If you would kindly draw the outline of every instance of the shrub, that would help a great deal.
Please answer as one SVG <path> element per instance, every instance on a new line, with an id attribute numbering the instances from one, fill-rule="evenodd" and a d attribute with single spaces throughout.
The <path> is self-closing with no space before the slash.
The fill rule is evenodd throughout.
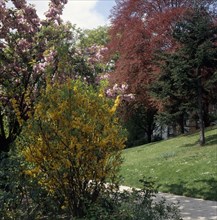
<path id="1" fill-rule="evenodd" d="M 55 201 L 54 197 L 51 195 L 38 184 L 36 180 L 30 178 L 30 176 L 24 174 L 23 172 L 26 167 L 25 161 L 19 156 L 19 152 L 10 152 L 8 156 L 2 159 L 0 163 L 0 178 L 0 219 L 23 219 L 21 220 L 30 219 L 72 219 L 71 215 L 67 210 L 61 209 L 61 201 Z M 153 182 L 149 180 L 143 181 L 144 188 L 140 190 L 124 191 L 123 192 L 106 190 L 102 192 L 95 203 L 91 203 L 91 201 L 85 200 L 86 210 L 84 217 L 78 218 L 73 218 L 73 219 L 84 220 L 143 220 L 141 219 L 150 220 L 181 220 L 180 213 L 176 204 L 170 204 L 164 199 L 159 201 L 154 198 L 157 192 L 154 187 Z"/>
<path id="2" fill-rule="evenodd" d="M 84 216 L 86 212 L 88 205 L 96 202 L 100 195 L 105 189 L 105 182 L 111 182 L 113 187 L 118 180 L 117 174 L 121 161 L 121 150 L 124 148 L 125 136 L 118 119 L 115 115 L 116 108 L 119 102 L 119 98 L 116 99 L 114 103 L 103 95 L 100 91 L 96 91 L 93 87 L 81 82 L 79 79 L 75 81 L 69 81 L 65 84 L 49 86 L 45 93 L 36 106 L 34 116 L 29 122 L 23 134 L 27 140 L 24 145 L 23 154 L 26 160 L 31 166 L 25 173 L 37 178 L 39 183 L 57 200 L 61 203 L 62 208 L 73 216 Z"/>
<path id="3" fill-rule="evenodd" d="M 53 217 L 57 216 L 60 212 L 59 208 L 55 202 L 48 194 L 46 191 L 41 188 L 37 181 L 33 180 L 23 173 L 26 166 L 25 162 L 16 149 L 14 145 L 12 150 L 6 154 L 1 154 L 0 157 L 0 219 L 4 220 L 21 219 L 23 220 L 28 219 L 40 219 L 46 216 Z"/>
<path id="4" fill-rule="evenodd" d="M 132 189 L 132 191 L 124 191 L 122 192 L 118 191 L 106 194 L 104 193 L 100 198 L 99 203 L 94 206 L 90 207 L 88 211 L 88 215 L 81 219 L 86 220 L 145 220 L 182 220 L 177 204 L 173 203 L 169 203 L 163 198 L 159 200 L 155 200 L 155 198 L 157 191 L 154 186 L 154 182 L 149 179 L 145 180 L 142 180 L 144 187 L 140 190 L 136 189 Z"/>

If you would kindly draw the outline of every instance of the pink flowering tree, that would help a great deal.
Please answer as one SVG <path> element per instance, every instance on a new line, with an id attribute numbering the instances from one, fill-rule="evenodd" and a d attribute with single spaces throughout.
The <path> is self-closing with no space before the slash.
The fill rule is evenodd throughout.
<path id="1" fill-rule="evenodd" d="M 49 9 L 45 14 L 46 18 L 42 20 L 39 18 L 35 9 L 32 5 L 28 4 L 26 0 L 11 0 L 14 6 L 9 8 L 6 0 L 0 0 L 0 153 L 9 151 L 10 147 L 21 131 L 23 123 L 27 120 L 34 110 L 34 105 L 42 90 L 46 88 L 46 80 L 63 82 L 68 77 L 74 78 L 80 75 L 91 75 L 91 68 L 85 64 L 84 58 L 75 46 L 75 42 L 78 36 L 74 27 L 70 23 L 64 24 L 61 19 L 61 15 L 64 7 L 68 0 L 51 0 L 49 4 Z"/>
<path id="2" fill-rule="evenodd" d="M 101 26 L 99 27 L 94 29 L 90 29 L 82 30 L 81 33 L 81 37 L 79 41 L 79 47 L 81 51 L 82 54 L 84 55 L 88 65 L 92 72 L 94 77 L 92 79 L 91 83 L 96 84 L 98 83 L 99 75 L 104 74 L 109 71 L 108 70 L 108 66 L 104 59 L 105 54 L 109 48 L 105 47 L 109 40 L 107 30 L 109 29 L 105 26 Z"/>

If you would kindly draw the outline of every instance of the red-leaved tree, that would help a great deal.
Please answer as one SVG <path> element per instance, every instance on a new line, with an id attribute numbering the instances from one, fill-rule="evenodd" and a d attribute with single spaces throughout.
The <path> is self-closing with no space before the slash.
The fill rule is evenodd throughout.
<path id="1" fill-rule="evenodd" d="M 135 99 L 131 109 L 133 111 L 135 106 L 137 107 L 142 105 L 146 110 L 150 109 L 154 110 L 158 105 L 150 96 L 148 90 L 149 86 L 160 72 L 155 62 L 155 55 L 157 51 L 163 51 L 172 52 L 176 50 L 179 46 L 172 36 L 172 30 L 176 23 L 184 16 L 185 12 L 195 6 L 195 4 L 205 7 L 210 7 L 211 11 L 215 2 L 210 0 L 205 1 L 201 0 L 195 1 L 178 0 L 174 1 L 170 0 L 151 0 L 147 1 L 141 0 L 119 0 L 113 10 L 111 16 L 111 27 L 109 32 L 110 38 L 110 42 L 108 46 L 110 58 L 116 58 L 115 70 L 113 73 L 112 77 L 115 82 L 126 82 L 129 86 L 129 92 L 135 94 Z M 155 111 L 145 111 L 150 112 L 157 112 Z"/>

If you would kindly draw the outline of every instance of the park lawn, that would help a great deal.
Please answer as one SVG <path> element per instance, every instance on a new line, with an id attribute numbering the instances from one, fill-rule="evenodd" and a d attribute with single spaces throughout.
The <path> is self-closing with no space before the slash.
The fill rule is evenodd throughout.
<path id="1" fill-rule="evenodd" d="M 123 153 L 124 162 L 121 168 L 121 174 L 123 178 L 121 184 L 133 187 L 142 187 L 142 184 L 138 181 L 144 177 L 152 177 L 155 181 L 159 191 L 172 193 L 174 194 L 217 201 L 217 127 L 211 127 L 206 130 L 206 145 L 201 148 L 198 144 L 198 140 L 199 136 L 198 132 L 190 135 L 184 135 L 164 141 L 157 142 L 148 144 L 133 148 L 125 149 Z"/>

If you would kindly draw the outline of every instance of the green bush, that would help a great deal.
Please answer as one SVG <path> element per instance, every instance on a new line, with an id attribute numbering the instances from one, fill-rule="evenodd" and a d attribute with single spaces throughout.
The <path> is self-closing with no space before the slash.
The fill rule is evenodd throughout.
<path id="1" fill-rule="evenodd" d="M 69 80 L 63 84 L 48 85 L 45 94 L 43 94 L 35 108 L 34 116 L 29 120 L 25 129 L 23 129 L 23 134 L 26 140 L 23 144 L 22 151 L 26 161 L 31 165 L 25 172 L 37 180 L 41 186 L 45 188 L 49 194 L 59 201 L 64 201 L 62 208 L 65 212 L 69 212 L 71 216 L 83 217 L 86 213 L 88 203 L 96 203 L 100 194 L 105 190 L 105 183 L 110 182 L 114 184 L 118 182 L 118 173 L 120 165 L 122 162 L 121 153 L 125 146 L 125 133 L 120 124 L 116 114 L 116 109 L 120 102 L 119 96 L 114 101 L 106 97 L 102 89 L 98 89 L 79 80 Z"/>
<path id="2" fill-rule="evenodd" d="M 25 170 L 27 165 L 19 155 L 19 152 L 10 152 L 7 157 L 1 158 L 0 165 L 0 219 L 5 220 L 15 219 L 18 220 L 41 219 L 63 219 L 68 220 L 72 219 L 83 220 L 160 220 L 180 220 L 180 214 L 176 204 L 168 204 L 165 199 L 157 202 L 154 199 L 157 192 L 152 181 L 148 180 L 143 182 L 144 187 L 140 190 L 132 190 L 132 192 L 126 191 L 123 192 L 117 191 L 112 192 L 108 190 L 101 194 L 96 203 L 92 203 L 86 199 L 86 215 L 82 218 L 72 218 L 67 209 L 63 209 L 60 200 L 50 196 L 37 182 L 37 181 L 24 174 L 23 170 Z"/>
<path id="3" fill-rule="evenodd" d="M 0 219 L 4 220 L 17 219 L 15 220 L 36 219 L 40 219 L 46 216 L 53 217 L 60 213 L 60 205 L 57 204 L 55 200 L 51 198 L 45 190 L 38 185 L 36 181 L 31 178 L 24 173 L 24 169 L 26 169 L 26 164 L 24 160 L 20 156 L 18 151 L 12 151 L 7 154 L 0 154 L 0 165 Z"/>
<path id="4" fill-rule="evenodd" d="M 111 193 L 105 194 L 100 198 L 99 203 L 91 206 L 88 211 L 88 215 L 81 220 L 181 220 L 180 213 L 177 204 L 173 203 L 168 203 L 163 197 L 159 202 L 154 199 L 156 195 L 157 191 L 154 186 L 154 183 L 149 179 L 147 180 L 142 180 L 144 187 L 140 190 L 132 189 L 132 192 L 128 191 L 124 191 L 122 192 L 118 191 Z"/>

